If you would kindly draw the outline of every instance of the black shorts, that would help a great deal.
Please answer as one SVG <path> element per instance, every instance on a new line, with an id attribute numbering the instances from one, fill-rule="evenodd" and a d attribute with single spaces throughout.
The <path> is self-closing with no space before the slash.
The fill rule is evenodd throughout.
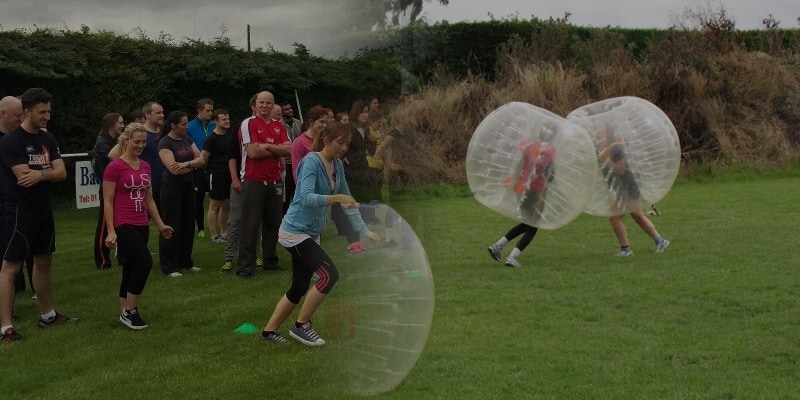
<path id="1" fill-rule="evenodd" d="M 209 188 L 208 184 L 209 182 L 209 178 L 207 172 L 203 169 L 196 169 L 193 173 L 193 183 L 195 192 L 204 193 L 208 192 Z"/>
<path id="2" fill-rule="evenodd" d="M 631 171 L 626 169 L 622 175 L 616 174 L 612 172 L 608 181 L 609 186 L 616 194 L 616 200 L 633 201 L 638 200 L 641 194 L 640 193 L 639 187 L 634 175 Z"/>
<path id="3" fill-rule="evenodd" d="M 230 190 L 232 182 L 231 179 L 230 174 L 219 174 L 211 173 L 209 176 L 208 187 L 209 185 L 209 198 L 216 200 L 226 200 L 230 198 Z"/>
<path id="4" fill-rule="evenodd" d="M 37 210 L 23 209 L 18 206 L 6 205 L 3 223 L 3 230 L 6 234 L 6 246 L 3 250 L 3 260 L 15 262 L 21 262 L 34 255 L 49 254 L 55 252 L 55 230 L 53 214 L 52 210 Z"/>

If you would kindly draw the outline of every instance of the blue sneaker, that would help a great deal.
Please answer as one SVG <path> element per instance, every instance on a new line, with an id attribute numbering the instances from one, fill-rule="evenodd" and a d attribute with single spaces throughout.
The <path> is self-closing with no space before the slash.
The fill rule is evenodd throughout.
<path id="1" fill-rule="evenodd" d="M 299 327 L 293 326 L 290 331 L 290 336 L 302 343 L 309 346 L 321 346 L 325 344 L 325 340 L 320 337 L 316 332 L 313 327 L 310 320 Z"/>

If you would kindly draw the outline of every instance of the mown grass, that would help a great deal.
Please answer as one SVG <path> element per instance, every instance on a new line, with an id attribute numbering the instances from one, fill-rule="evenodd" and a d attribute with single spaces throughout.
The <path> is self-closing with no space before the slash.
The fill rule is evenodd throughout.
<path id="1" fill-rule="evenodd" d="M 753 178 L 744 180 L 679 182 L 658 206 L 663 214 L 652 218 L 660 232 L 673 243 L 664 254 L 653 254 L 651 240 L 627 220 L 635 258 L 614 258 L 618 246 L 607 219 L 584 215 L 557 231 L 541 231 L 521 257 L 523 269 L 506 268 L 490 259 L 485 248 L 515 223 L 465 196 L 396 202 L 395 206 L 412 224 L 425 247 L 435 282 L 435 313 L 427 345 L 415 367 L 401 385 L 378 399 L 531 399 L 708 399 L 795 398 L 800 365 L 800 273 L 796 239 L 800 186 L 796 177 Z M 204 271 L 169 280 L 154 269 L 140 307 L 151 327 L 142 332 L 129 332 L 116 322 L 119 270 L 95 271 L 89 250 L 96 211 L 63 209 L 57 212 L 58 251 L 55 257 L 55 289 L 57 309 L 82 320 L 76 324 L 49 330 L 35 329 L 36 306 L 26 293 L 17 297 L 18 326 L 26 337 L 25 343 L 0 347 L 0 391 L 3 399 L 286 398 L 352 398 L 349 394 L 327 392 L 325 369 L 318 363 L 332 348 L 310 349 L 295 343 L 281 348 L 260 343 L 254 336 L 234 334 L 233 329 L 245 321 L 261 326 L 290 281 L 290 272 L 260 273 L 249 282 L 218 274 L 222 248 L 204 243 L 195 247 L 195 260 Z M 343 241 L 330 235 L 322 241 L 342 269 L 360 258 L 342 253 Z M 281 249 L 282 263 L 288 267 L 288 255 Z"/>

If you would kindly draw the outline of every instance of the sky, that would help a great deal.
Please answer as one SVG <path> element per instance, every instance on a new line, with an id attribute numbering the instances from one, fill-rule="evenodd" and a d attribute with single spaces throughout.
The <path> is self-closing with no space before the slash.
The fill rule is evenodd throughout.
<path id="1" fill-rule="evenodd" d="M 247 48 L 247 24 L 251 25 L 251 47 L 289 52 L 295 42 L 303 43 L 315 55 L 336 56 L 357 50 L 359 44 L 341 40 L 331 33 L 341 27 L 341 15 L 355 11 L 347 9 L 347 0 L 62 0 L 0 0 L 0 28 L 5 30 L 21 28 L 30 29 L 35 27 L 78 30 L 84 24 L 94 31 L 103 30 L 124 34 L 142 32 L 152 38 L 164 33 L 179 41 L 188 38 L 209 41 L 223 34 L 237 47 Z M 677 22 L 686 22 L 682 16 L 687 8 L 695 10 L 724 8 L 740 29 L 762 29 L 761 20 L 773 14 L 783 28 L 799 28 L 800 0 L 674 0 L 670 1 L 658 0 L 451 0 L 449 6 L 441 6 L 437 0 L 424 4 L 421 17 L 432 23 L 445 20 L 451 22 L 474 21 L 515 17 L 526 20 L 534 16 L 540 19 L 561 18 L 568 12 L 570 23 L 583 26 L 637 28 L 666 28 Z"/>

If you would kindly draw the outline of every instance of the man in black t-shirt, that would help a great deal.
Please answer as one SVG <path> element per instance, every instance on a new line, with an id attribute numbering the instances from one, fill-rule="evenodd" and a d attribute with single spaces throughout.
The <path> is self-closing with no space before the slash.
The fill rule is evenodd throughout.
<path id="1" fill-rule="evenodd" d="M 231 138 L 235 137 L 235 133 L 229 133 L 230 125 L 229 111 L 223 109 L 213 110 L 212 116 L 215 126 L 213 132 L 206 137 L 201 152 L 206 161 L 206 170 L 208 174 L 208 184 L 210 201 L 207 219 L 208 225 L 207 227 L 214 243 L 226 243 L 226 236 L 228 231 L 229 202 L 232 179 L 228 164 Z"/>
<path id="2" fill-rule="evenodd" d="M 24 112 L 22 108 L 22 104 L 18 97 L 10 96 L 6 96 L 0 100 L 0 139 L 18 127 L 24 119 Z M 31 257 L 25 260 L 25 269 L 21 269 L 15 281 L 15 288 L 17 293 L 25 292 L 26 288 L 24 272 L 27 269 L 31 289 L 33 289 L 32 278 L 33 261 Z M 0 248 L 5 248 L 5 244 L 6 236 L 0 221 Z M 4 193 L 0 187 L 0 215 L 4 207 Z"/>
<path id="3" fill-rule="evenodd" d="M 56 312 L 52 306 L 52 285 L 51 274 L 52 254 L 55 250 L 55 230 L 53 213 L 49 196 L 49 182 L 58 182 L 66 179 L 66 170 L 55 139 L 52 134 L 45 130 L 50 117 L 51 94 L 40 88 L 31 88 L 20 96 L 25 116 L 21 125 L 0 140 L 0 178 L 6 200 L 3 231 L 9 233 L 0 271 L 0 333 L 4 342 L 14 342 L 22 339 L 12 326 L 12 312 L 14 288 L 14 281 L 20 270 L 23 261 L 32 254 L 34 258 L 33 281 L 37 294 L 41 317 L 37 326 L 44 328 L 67 323 L 70 318 Z"/>

